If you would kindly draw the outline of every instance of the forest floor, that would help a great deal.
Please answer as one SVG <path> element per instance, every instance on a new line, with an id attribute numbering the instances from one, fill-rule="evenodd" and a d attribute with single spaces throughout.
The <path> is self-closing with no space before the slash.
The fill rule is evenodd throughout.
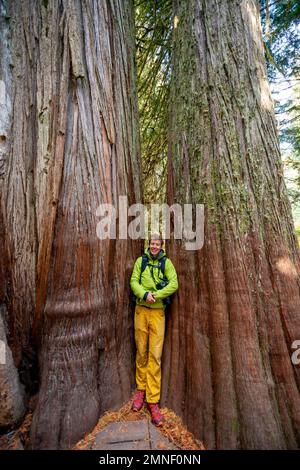
<path id="1" fill-rule="evenodd" d="M 172 411 L 167 408 L 162 408 L 161 411 L 165 419 L 163 425 L 156 428 L 157 430 L 179 449 L 190 450 L 204 450 L 203 444 L 193 436 L 193 434 L 187 430 L 186 426 L 184 426 L 181 419 Z M 97 434 L 106 427 L 109 423 L 116 422 L 130 422 L 140 420 L 150 420 L 149 412 L 144 408 L 138 412 L 131 411 L 132 399 L 126 403 L 117 411 L 108 411 L 100 418 L 97 424 L 91 433 L 86 434 L 84 438 L 74 446 L 74 450 L 87 450 L 93 443 Z"/>
<path id="2" fill-rule="evenodd" d="M 166 439 L 176 447 L 183 450 L 204 450 L 203 444 L 192 435 L 187 429 L 180 418 L 172 411 L 167 408 L 162 408 L 161 411 L 165 419 L 163 425 L 156 428 Z M 110 423 L 123 422 L 129 422 L 141 420 L 150 420 L 149 412 L 144 407 L 139 413 L 131 411 L 132 400 L 133 397 L 117 411 L 108 411 L 101 416 L 95 428 L 73 447 L 73 450 L 87 450 L 91 448 L 97 435 Z M 22 450 L 31 448 L 30 439 L 30 428 L 32 420 L 33 409 L 30 409 L 20 425 L 16 429 L 11 430 L 0 436 L 0 450 Z"/>

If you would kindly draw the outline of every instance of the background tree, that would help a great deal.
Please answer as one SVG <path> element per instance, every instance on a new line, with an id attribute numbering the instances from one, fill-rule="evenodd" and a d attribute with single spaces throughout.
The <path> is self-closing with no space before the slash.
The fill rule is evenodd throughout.
<path id="1" fill-rule="evenodd" d="M 1 15 L 6 27 L 1 30 L 1 105 L 1 148 L 2 154 L 1 207 L 4 243 L 0 248 L 4 267 L 1 271 L 1 299 L 9 314 L 9 339 L 16 365 L 28 370 L 32 367 L 34 350 L 32 332 L 39 347 L 40 388 L 31 431 L 33 448 L 68 448 L 93 427 L 104 410 L 120 405 L 129 395 L 133 386 L 133 347 L 131 311 L 129 307 L 129 277 L 135 257 L 140 253 L 140 245 L 130 240 L 98 240 L 96 233 L 97 218 L 96 211 L 100 203 L 118 203 L 118 195 L 128 195 L 128 205 L 141 200 L 139 151 L 135 84 L 133 6 L 131 0 L 91 2 L 65 0 L 58 2 L 15 1 L 1 1 Z"/>
<path id="2" fill-rule="evenodd" d="M 300 158 L 299 149 L 300 143 L 299 139 L 300 131 L 300 93 L 299 89 L 300 79 L 299 67 L 300 27 L 300 3 L 296 0 L 283 0 L 279 1 L 261 0 L 261 16 L 268 76 L 271 86 L 272 94 L 275 101 L 275 109 L 279 130 L 279 136 L 289 197 L 291 202 L 296 230 L 300 237 Z"/>
<path id="3" fill-rule="evenodd" d="M 172 0 L 137 0 L 135 7 L 137 66 L 138 73 L 137 77 L 139 106 L 143 181 L 145 204 L 164 202 L 166 197 L 167 165 L 167 129 L 169 96 L 171 44 L 172 30 Z"/>
<path id="4" fill-rule="evenodd" d="M 272 101 L 267 81 L 258 2 L 251 0 L 220 1 L 216 0 L 174 0 L 174 15 L 173 63 L 170 96 L 169 164 L 167 193 L 169 203 L 205 203 L 205 237 L 202 251 L 186 252 L 179 241 L 170 243 L 169 252 L 178 270 L 180 289 L 169 320 L 164 358 L 164 402 L 185 418 L 191 430 L 210 448 L 296 448 L 300 443 L 300 369 L 291 363 L 292 342 L 300 337 L 299 316 L 300 308 L 299 257 L 290 206 L 284 181 Z"/>

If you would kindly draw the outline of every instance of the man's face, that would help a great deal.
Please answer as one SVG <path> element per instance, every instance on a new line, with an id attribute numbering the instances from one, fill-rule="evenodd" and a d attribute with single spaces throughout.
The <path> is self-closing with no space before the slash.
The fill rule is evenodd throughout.
<path id="1" fill-rule="evenodd" d="M 150 242 L 150 251 L 153 256 L 156 256 L 159 252 L 161 248 L 162 244 L 161 240 L 157 239 L 152 239 Z"/>

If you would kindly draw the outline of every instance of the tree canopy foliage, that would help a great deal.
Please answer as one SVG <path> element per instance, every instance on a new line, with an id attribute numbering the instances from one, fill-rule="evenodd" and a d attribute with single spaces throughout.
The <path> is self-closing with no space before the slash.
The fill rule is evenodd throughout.
<path id="1" fill-rule="evenodd" d="M 136 5 L 136 31 L 139 105 L 142 154 L 142 165 L 144 184 L 145 203 L 164 201 L 165 195 L 167 168 L 167 129 L 169 88 L 171 72 L 171 48 L 172 26 L 172 0 L 137 0 Z"/>

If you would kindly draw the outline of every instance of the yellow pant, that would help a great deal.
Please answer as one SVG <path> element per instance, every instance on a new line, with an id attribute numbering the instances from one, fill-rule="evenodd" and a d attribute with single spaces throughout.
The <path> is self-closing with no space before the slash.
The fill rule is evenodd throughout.
<path id="1" fill-rule="evenodd" d="M 147 308 L 136 304 L 134 321 L 135 333 L 135 338 L 137 350 L 136 359 L 136 381 L 138 390 L 146 390 L 146 401 L 149 403 L 156 403 L 160 400 L 161 378 L 161 359 L 163 347 L 165 328 L 165 316 L 164 309 L 160 308 Z"/>

